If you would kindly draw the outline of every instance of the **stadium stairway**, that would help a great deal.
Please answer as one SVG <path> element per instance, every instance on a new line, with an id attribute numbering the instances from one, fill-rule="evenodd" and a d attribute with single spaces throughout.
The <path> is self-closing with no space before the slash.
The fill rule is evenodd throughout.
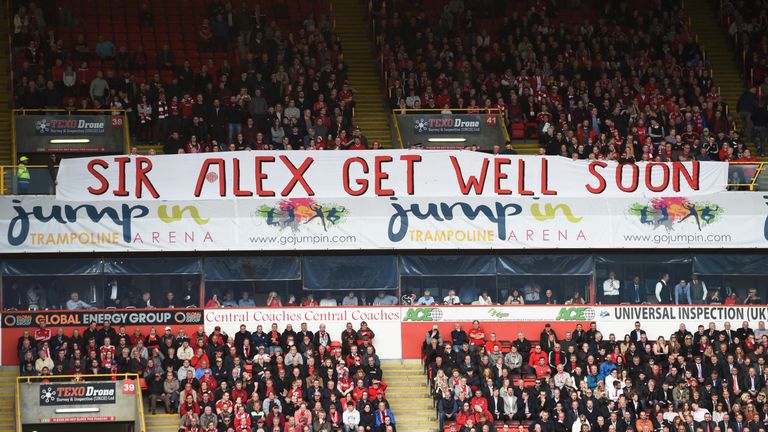
<path id="1" fill-rule="evenodd" d="M 537 155 L 539 151 L 539 144 L 536 142 L 523 142 L 521 143 L 514 143 L 513 148 L 517 151 L 519 155 Z"/>
<path id="2" fill-rule="evenodd" d="M 19 370 L 17 366 L 9 366 L 0 368 L 0 432 L 15 432 L 15 400 L 16 378 L 18 376 Z"/>
<path id="3" fill-rule="evenodd" d="M 391 113 L 389 109 L 386 95 L 380 74 L 376 51 L 368 25 L 370 21 L 362 5 L 368 3 L 357 0 L 330 0 L 334 22 L 335 30 L 341 41 L 344 59 L 349 68 L 349 82 L 355 93 L 355 122 L 360 128 L 370 143 L 375 140 L 379 141 L 383 148 L 392 148 L 391 131 L 389 121 Z"/>
<path id="4" fill-rule="evenodd" d="M 161 409 L 156 415 L 152 415 L 147 409 L 145 411 L 146 432 L 176 432 L 179 428 L 180 418 L 178 414 L 166 414 L 162 410 L 162 404 Z M 145 399 L 144 403 L 146 408 L 147 404 Z M 160 411 L 164 413 L 161 414 Z"/>
<path id="5" fill-rule="evenodd" d="M 688 0 L 683 2 L 684 10 L 690 18 L 692 29 L 706 53 L 706 59 L 710 64 L 715 84 L 719 87 L 724 102 L 729 106 L 729 118 L 739 124 L 740 120 L 735 110 L 738 99 L 744 90 L 744 81 L 738 69 L 734 52 L 716 20 L 717 13 L 712 7 L 710 2 L 706 0 Z"/>
<path id="6" fill-rule="evenodd" d="M 409 432 L 435 432 L 438 427 L 436 414 L 425 378 L 423 367 L 419 361 L 412 362 L 397 360 L 382 361 L 383 378 L 387 385 L 386 394 L 392 411 L 395 418 L 398 431 Z"/>
<path id="7" fill-rule="evenodd" d="M 13 164 L 12 146 L 11 115 L 11 101 L 12 95 L 11 91 L 12 85 L 10 72 L 11 68 L 10 63 L 10 42 L 7 40 L 0 43 L 0 76 L 0 165 L 8 165 Z M 8 8 L 4 6 L 0 6 L 0 34 L 6 35 L 11 34 L 8 17 Z"/>

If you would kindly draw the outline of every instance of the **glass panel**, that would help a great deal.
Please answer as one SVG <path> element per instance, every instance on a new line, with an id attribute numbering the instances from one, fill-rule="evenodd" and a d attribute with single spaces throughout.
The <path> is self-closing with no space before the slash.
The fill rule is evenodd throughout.
<path id="1" fill-rule="evenodd" d="M 496 263 L 493 255 L 431 255 L 427 256 L 413 255 L 405 255 L 400 257 L 400 267 L 401 275 L 492 275 L 496 273 Z"/>
<path id="2" fill-rule="evenodd" d="M 509 255 L 498 257 L 498 274 L 522 274 L 559 275 L 572 274 L 587 275 L 593 273 L 593 260 L 591 255 Z"/>
<path id="3" fill-rule="evenodd" d="M 693 273 L 692 260 L 690 256 L 656 255 L 618 255 L 596 256 L 595 273 L 595 281 L 596 301 L 603 304 L 609 304 L 628 303 L 632 304 L 645 303 L 659 303 L 655 295 L 656 285 L 665 273 L 670 275 L 669 279 L 661 294 L 661 303 L 666 304 L 673 303 L 675 285 L 682 280 L 690 281 Z"/>
<path id="4" fill-rule="evenodd" d="M 498 282 L 500 303 L 507 304 L 556 304 L 579 304 L 586 303 L 588 298 L 590 276 L 530 275 L 499 275 Z"/>
<path id="5" fill-rule="evenodd" d="M 152 258 L 112 258 L 104 260 L 104 272 L 108 274 L 129 274 L 133 275 L 144 274 L 199 274 L 201 270 L 200 259 L 195 257 L 186 258 L 184 257 L 163 257 L 162 259 Z"/>
<path id="6" fill-rule="evenodd" d="M 105 275 L 106 283 L 103 290 L 103 306 L 120 308 L 131 307 L 141 308 L 148 307 L 167 308 L 200 307 L 199 290 L 201 278 L 197 275 L 172 275 Z"/>
<path id="7" fill-rule="evenodd" d="M 19 172 L 17 168 L 9 167 L 4 170 L 4 184 L 10 186 L 11 195 L 50 195 L 55 194 L 55 186 L 52 173 L 47 167 L 31 166 L 26 168 L 29 174 L 28 180 L 19 178 Z"/>
<path id="8" fill-rule="evenodd" d="M 7 310 L 12 309 L 20 310 L 37 309 L 66 309 L 66 303 L 73 293 L 77 293 L 77 299 L 83 302 L 89 307 L 101 307 L 103 303 L 103 295 L 104 277 L 100 274 L 89 275 L 49 276 L 42 275 L 20 276 L 3 276 L 3 309 Z"/>
<path id="9" fill-rule="evenodd" d="M 103 261 L 98 258 L 60 259 L 55 258 L 51 259 L 41 259 L 26 258 L 22 259 L 13 259 L 4 261 L 3 266 L 3 275 L 27 276 L 38 275 L 71 275 L 100 274 L 103 270 Z"/>
<path id="10" fill-rule="evenodd" d="M 749 274 L 752 275 L 768 275 L 768 255 L 724 254 L 705 254 L 694 256 L 693 266 L 695 271 L 700 274 L 729 275 Z"/>
<path id="11" fill-rule="evenodd" d="M 351 289 L 358 290 L 392 289 L 397 288 L 397 256 L 371 256 L 360 255 L 356 256 L 304 256 L 303 261 L 304 290 L 337 290 L 346 291 Z"/>
<path id="12" fill-rule="evenodd" d="M 300 279 L 301 275 L 299 256 L 259 256 L 257 257 L 212 257 L 204 259 L 205 276 L 207 281 L 215 280 L 219 281 L 230 280 L 234 281 L 247 280 L 277 280 Z"/>
<path id="13" fill-rule="evenodd" d="M 301 280 L 282 280 L 260 281 L 242 280 L 244 281 L 206 281 L 205 288 L 205 307 L 253 307 L 276 306 L 280 305 L 287 306 L 291 305 L 297 306 L 302 298 L 302 289 Z M 278 301 L 268 300 L 273 298 Z M 274 293 L 272 297 L 269 296 Z"/>
<path id="14" fill-rule="evenodd" d="M 498 302 L 498 298 L 496 286 L 496 276 L 474 276 L 450 275 L 448 276 L 401 276 L 401 289 L 404 297 L 411 297 L 412 302 L 417 303 L 427 290 L 435 302 L 441 304 L 453 302 L 452 304 L 473 304 L 485 290 L 494 302 Z M 451 300 L 456 296 L 458 300 Z M 421 304 L 428 303 L 423 300 Z"/>
<path id="15" fill-rule="evenodd" d="M 743 191 L 749 191 L 759 168 L 759 164 L 737 163 L 739 164 L 728 164 L 728 190 Z"/>

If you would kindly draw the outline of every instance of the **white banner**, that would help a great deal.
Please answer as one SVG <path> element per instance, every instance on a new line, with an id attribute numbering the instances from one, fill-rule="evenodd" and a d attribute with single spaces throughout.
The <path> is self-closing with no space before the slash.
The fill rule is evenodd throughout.
<path id="1" fill-rule="evenodd" d="M 521 306 L 499 305 L 491 306 L 421 306 L 403 307 L 402 317 L 404 322 L 471 322 L 475 320 L 482 322 L 498 321 L 503 322 L 529 322 L 533 321 L 552 322 L 559 320 L 576 321 L 589 321 L 593 319 L 585 317 L 583 312 L 571 314 L 571 308 L 564 306 L 550 306 L 528 305 Z"/>
<path id="2" fill-rule="evenodd" d="M 63 160 L 58 174 L 57 198 L 68 201 L 156 200 L 238 199 L 247 201 L 281 198 L 348 199 L 361 197 L 464 198 L 481 196 L 494 198 L 527 196 L 552 197 L 690 196 L 720 192 L 727 188 L 728 164 L 719 162 L 641 163 L 629 165 L 600 161 L 575 161 L 559 157 L 493 155 L 464 151 L 423 151 L 387 150 L 383 151 L 343 151 L 234 152 L 180 155 L 95 157 Z"/>
<path id="3" fill-rule="evenodd" d="M 610 333 L 617 333 L 617 340 L 634 329 L 632 323 L 639 320 L 642 329 L 646 332 L 649 340 L 654 340 L 660 336 L 669 339 L 670 335 L 677 331 L 681 324 L 685 324 L 687 330 L 692 333 L 696 332 L 699 325 L 703 325 L 706 329 L 711 321 L 715 324 L 717 329 L 722 331 L 725 322 L 730 322 L 734 331 L 740 327 L 743 321 L 747 321 L 752 329 L 756 328 L 759 321 L 768 321 L 768 309 L 764 306 L 746 306 L 742 305 L 732 306 L 698 305 L 690 306 L 662 305 L 639 305 L 637 306 L 594 306 L 594 313 L 598 328 L 606 336 Z"/>
<path id="4" fill-rule="evenodd" d="M 212 332 L 216 326 L 220 326 L 222 331 L 231 336 L 238 332 L 241 324 L 245 324 L 250 332 L 256 331 L 256 325 L 262 325 L 265 332 L 270 331 L 271 324 L 276 323 L 281 332 L 285 329 L 286 324 L 291 324 L 298 333 L 301 323 L 307 323 L 308 329 L 314 332 L 319 331 L 319 324 L 324 324 L 333 341 L 341 341 L 341 335 L 348 323 L 352 323 L 355 330 L 359 330 L 361 322 L 366 321 L 375 335 L 373 343 L 377 353 L 383 359 L 398 359 L 402 358 L 401 337 L 401 309 L 397 307 L 322 307 L 320 308 L 266 308 L 252 309 L 248 308 L 238 309 L 206 309 L 204 314 L 206 333 Z"/>
<path id="5" fill-rule="evenodd" d="M 768 246 L 765 232 L 767 209 L 762 195 L 746 192 L 724 192 L 718 194 L 688 198 L 526 198 L 436 200 L 405 198 L 369 198 L 334 200 L 304 198 L 240 201 L 149 202 L 145 201 L 80 203 L 56 201 L 49 196 L 0 197 L 0 253 L 46 252 L 240 250 L 361 250 L 473 249 L 700 248 L 752 248 Z"/>

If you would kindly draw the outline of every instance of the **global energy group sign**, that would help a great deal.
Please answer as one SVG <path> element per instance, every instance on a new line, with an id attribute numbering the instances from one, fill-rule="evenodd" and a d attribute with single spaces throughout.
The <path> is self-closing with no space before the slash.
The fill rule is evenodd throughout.
<path id="1" fill-rule="evenodd" d="M 437 134 L 479 134 L 481 131 L 481 119 L 479 115 L 454 115 L 442 116 L 436 115 L 434 116 L 422 116 L 413 119 L 413 127 L 414 133 L 418 135 Z"/>
<path id="2" fill-rule="evenodd" d="M 40 406 L 69 405 L 108 404 L 116 404 L 116 382 L 95 382 L 93 383 L 66 383 L 58 384 L 52 383 L 40 386 Z"/>
<path id="3" fill-rule="evenodd" d="M 50 326 L 86 326 L 93 322 L 100 325 L 108 319 L 115 326 L 128 325 L 178 325 L 183 324 L 190 325 L 203 323 L 202 309 L 190 309 L 166 310 L 105 311 L 69 311 L 65 313 L 44 311 L 24 311 L 4 313 L 2 319 L 2 328 L 35 327 L 42 323 Z"/>

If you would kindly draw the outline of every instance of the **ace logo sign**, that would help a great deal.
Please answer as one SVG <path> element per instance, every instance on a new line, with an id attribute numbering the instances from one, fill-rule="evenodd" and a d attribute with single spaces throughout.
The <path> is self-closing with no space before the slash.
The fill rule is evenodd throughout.
<path id="1" fill-rule="evenodd" d="M 596 313 L 594 308 L 588 307 L 564 307 L 560 309 L 560 310 L 556 318 L 557 321 L 565 320 L 568 321 L 591 321 L 595 319 Z"/>

